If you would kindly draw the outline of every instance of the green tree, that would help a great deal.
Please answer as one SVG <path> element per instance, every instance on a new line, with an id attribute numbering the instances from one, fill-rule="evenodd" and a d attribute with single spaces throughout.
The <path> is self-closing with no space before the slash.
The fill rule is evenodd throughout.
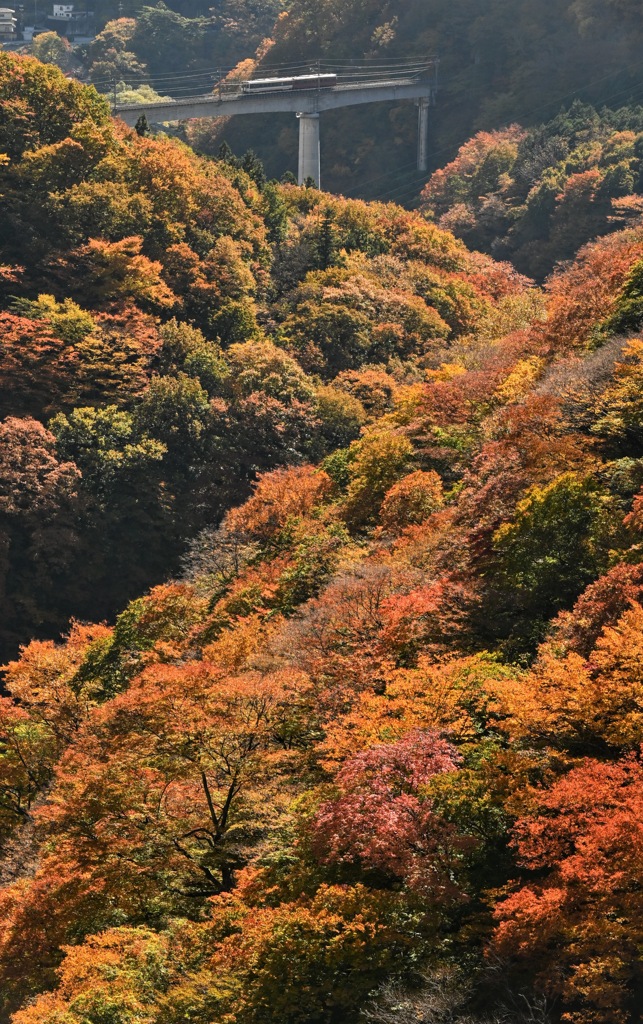
<path id="1" fill-rule="evenodd" d="M 165 448 L 164 464 L 166 469 L 175 472 L 189 472 L 189 467 L 204 457 L 207 441 L 209 413 L 209 399 L 207 393 L 196 379 L 181 373 L 174 377 L 158 377 L 153 379 L 135 415 L 138 433 L 156 438 Z"/>
<path id="2" fill-rule="evenodd" d="M 111 503 L 126 479 L 132 487 L 136 478 L 144 476 L 145 470 L 162 459 L 166 450 L 164 444 L 156 439 L 136 432 L 132 415 L 116 406 L 106 406 L 101 408 L 88 407 L 75 409 L 67 415 L 59 414 L 52 419 L 50 426 L 56 437 L 58 451 L 63 457 L 76 461 L 82 469 L 84 486 L 103 502 Z"/>
<path id="3" fill-rule="evenodd" d="M 350 446 L 352 460 L 349 465 L 349 481 L 347 494 L 343 507 L 343 513 L 350 526 L 361 528 L 376 519 L 387 491 L 409 470 L 414 449 L 408 438 L 384 429 L 371 431 Z"/>
<path id="4" fill-rule="evenodd" d="M 326 441 L 328 448 L 332 449 L 345 447 L 357 438 L 363 425 L 366 421 L 367 415 L 363 405 L 357 398 L 331 385 L 319 387 L 316 394 L 319 417 L 321 421 L 321 431 Z"/>
<path id="5" fill-rule="evenodd" d="M 148 67 L 152 75 L 159 75 L 192 67 L 201 57 L 206 20 L 202 18 L 187 18 L 168 8 L 162 1 L 155 6 L 146 6 L 142 8 L 137 19 L 131 45 L 134 52 Z"/>
<path id="6" fill-rule="evenodd" d="M 141 431 L 130 413 L 113 406 L 99 408 L 77 408 L 67 415 L 57 414 L 49 426 L 56 437 L 57 449 L 66 459 L 76 459 L 82 474 L 82 493 L 85 501 L 84 516 L 84 563 L 79 575 L 79 585 L 86 589 L 85 613 L 96 619 L 111 615 L 127 594 L 129 598 L 149 586 L 150 581 L 160 579 L 168 563 L 177 557 L 180 544 L 175 523 L 173 496 L 163 487 L 163 464 L 166 448 L 161 441 Z M 141 536 L 147 539 L 141 546 Z"/>
<path id="7" fill-rule="evenodd" d="M 531 615 L 546 620 L 561 608 L 569 607 L 584 588 L 606 568 L 610 538 L 615 522 L 615 511 L 609 496 L 592 477 L 583 477 L 573 473 L 565 473 L 546 485 L 533 487 L 519 503 L 512 521 L 501 526 L 495 533 L 494 544 L 497 561 L 498 579 Z"/>
<path id="8" fill-rule="evenodd" d="M 119 18 L 107 23 L 102 31 L 97 35 L 89 46 L 87 56 L 90 78 L 95 82 L 118 81 L 124 78 L 131 79 L 143 79 L 146 74 L 146 68 L 132 51 L 131 46 L 137 22 L 132 18 Z"/>
<path id="9" fill-rule="evenodd" d="M 638 260 L 633 265 L 617 299 L 614 311 L 602 326 L 601 330 L 608 334 L 625 334 L 637 332 L 643 323 L 643 260 Z"/>
<path id="10" fill-rule="evenodd" d="M 52 31 L 42 33 L 35 38 L 32 45 L 32 51 L 34 56 L 43 63 L 53 64 L 66 71 L 70 66 L 72 54 L 72 47 L 68 40 Z"/>

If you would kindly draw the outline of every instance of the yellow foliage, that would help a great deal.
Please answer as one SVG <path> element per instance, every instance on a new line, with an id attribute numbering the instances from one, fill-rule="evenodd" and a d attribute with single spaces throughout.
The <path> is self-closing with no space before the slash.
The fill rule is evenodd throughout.
<path id="1" fill-rule="evenodd" d="M 635 748 L 643 741 L 643 608 L 634 602 L 614 627 L 605 628 L 587 662 L 573 652 L 561 660 L 547 653 L 527 676 L 515 678 L 501 678 L 491 685 L 495 698 L 495 710 L 504 720 L 503 726 L 513 740 L 572 750 L 603 743 L 619 748 Z"/>
<path id="2" fill-rule="evenodd" d="M 206 647 L 203 652 L 204 659 L 227 671 L 238 671 L 244 668 L 254 667 L 253 660 L 257 656 L 265 653 L 269 631 L 261 615 L 253 614 L 239 620 L 229 629 L 224 630 L 217 639 Z"/>
<path id="3" fill-rule="evenodd" d="M 544 360 L 539 357 L 531 356 L 516 363 L 509 374 L 496 390 L 494 398 L 503 405 L 519 401 L 532 389 L 536 381 L 542 372 L 545 365 Z"/>
<path id="4" fill-rule="evenodd" d="M 453 741 L 460 743 L 471 742 L 477 738 L 487 716 L 487 707 L 494 680 L 506 680 L 510 686 L 514 670 L 501 665 L 489 654 L 483 653 L 436 663 L 425 657 L 420 658 L 417 668 L 395 670 L 389 675 L 383 695 L 366 692 L 360 694 L 351 712 L 329 726 L 324 747 L 327 760 L 331 765 L 375 744 L 395 742 L 412 730 L 437 729 Z"/>
<path id="5" fill-rule="evenodd" d="M 427 381 L 449 381 L 467 373 L 466 367 L 460 362 L 447 362 L 442 364 L 435 370 L 428 370 L 426 374 Z"/>
<path id="6" fill-rule="evenodd" d="M 403 426 L 407 425 L 415 419 L 422 404 L 425 394 L 425 386 L 421 383 L 400 387 L 396 392 L 394 398 L 394 408 L 390 418 L 396 425 Z"/>

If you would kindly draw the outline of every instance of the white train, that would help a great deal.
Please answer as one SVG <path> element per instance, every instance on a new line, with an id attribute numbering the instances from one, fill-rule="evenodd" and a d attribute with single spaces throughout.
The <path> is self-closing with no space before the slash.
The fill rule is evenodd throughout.
<path id="1" fill-rule="evenodd" d="M 249 80 L 242 83 L 241 90 L 245 93 L 266 93 L 286 91 L 292 91 L 333 88 L 337 85 L 337 75 L 332 73 L 311 73 L 306 75 L 287 77 L 279 77 Z"/>

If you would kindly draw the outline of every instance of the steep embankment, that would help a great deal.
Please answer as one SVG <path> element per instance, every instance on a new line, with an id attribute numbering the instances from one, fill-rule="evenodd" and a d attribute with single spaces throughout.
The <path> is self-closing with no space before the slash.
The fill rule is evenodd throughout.
<path id="1" fill-rule="evenodd" d="M 176 570 L 187 539 L 245 496 L 257 470 L 318 457 L 356 438 L 368 414 L 340 375 L 376 363 L 385 374 L 392 359 L 400 379 L 416 376 L 415 363 L 433 359 L 446 340 L 467 333 L 487 312 L 497 288 L 515 289 L 510 273 L 471 256 L 453 237 L 394 207 L 372 207 L 266 183 L 260 168 L 249 166 L 254 179 L 233 163 L 201 160 L 185 147 L 162 137 L 145 139 L 111 121 L 104 101 L 50 67 L 0 54 L 2 224 L 0 230 L 3 311 L 0 315 L 3 487 L 2 619 L 5 656 L 35 633 L 50 637 L 74 615 L 89 619 L 110 616 L 129 598 Z"/>
<path id="2" fill-rule="evenodd" d="M 154 573 L 202 523 L 179 577 L 134 600 L 110 626 L 73 623 L 65 642 L 33 641 L 7 669 L 8 697 L 0 702 L 0 821 L 11 852 L 29 847 L 30 862 L 0 892 L 0 992 L 13 1024 L 184 1024 L 350 1024 L 361 1019 L 407 1024 L 410 1019 L 636 1024 L 640 1008 L 641 876 L 643 589 L 642 227 L 636 226 L 588 246 L 540 291 L 505 265 L 469 252 L 452 235 L 397 207 L 351 202 L 311 190 L 263 184 L 232 164 L 208 164 L 174 143 L 115 129 L 94 96 L 50 71 L 2 56 L 7 162 L 2 168 L 6 292 L 20 293 L 4 313 L 5 401 L 17 403 L 4 426 L 3 473 L 15 497 L 2 505 L 7 592 L 41 613 L 42 593 L 61 592 L 50 566 L 75 564 L 81 601 L 116 571 L 136 574 L 154 547 Z"/>

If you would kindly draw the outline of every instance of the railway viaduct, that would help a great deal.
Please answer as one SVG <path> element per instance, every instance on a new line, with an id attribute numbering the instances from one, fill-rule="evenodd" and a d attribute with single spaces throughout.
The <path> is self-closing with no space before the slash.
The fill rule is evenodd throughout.
<path id="1" fill-rule="evenodd" d="M 437 89 L 437 61 L 432 59 L 424 64 L 369 73 L 369 69 L 343 69 L 334 74 L 335 82 L 328 87 L 324 75 L 320 74 L 318 87 L 289 91 L 244 91 L 244 82 L 220 80 L 210 94 L 177 99 L 128 105 L 113 104 L 113 113 L 132 127 L 144 113 L 149 122 L 159 124 L 194 118 L 211 118 L 256 114 L 295 113 L 299 121 L 299 151 L 298 180 L 300 185 L 310 178 L 320 185 L 320 116 L 324 111 L 371 103 L 413 101 L 418 107 L 417 167 L 420 172 L 428 169 L 428 119 L 430 106 L 434 103 Z"/>

